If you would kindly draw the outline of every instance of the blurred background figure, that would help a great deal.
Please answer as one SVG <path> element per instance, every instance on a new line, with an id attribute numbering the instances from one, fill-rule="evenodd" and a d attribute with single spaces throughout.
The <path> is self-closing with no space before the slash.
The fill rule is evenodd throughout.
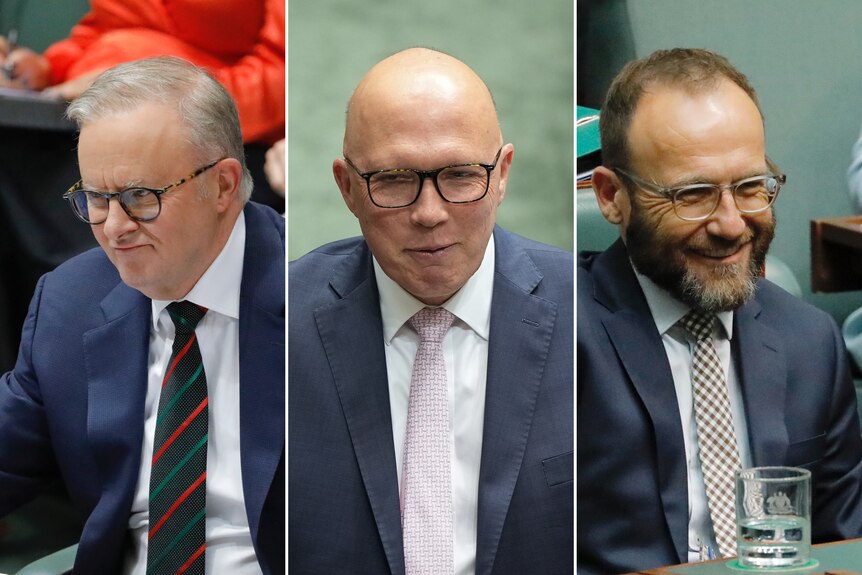
<path id="1" fill-rule="evenodd" d="M 285 168 L 285 139 L 281 139 L 272 146 L 266 153 L 264 169 L 268 182 L 275 193 L 284 198 L 286 177 Z"/>
<path id="2" fill-rule="evenodd" d="M 71 101 L 90 85 L 99 73 L 119 63 L 160 55 L 175 55 L 206 68 L 229 92 L 237 103 L 245 142 L 261 142 L 271 144 L 283 137 L 285 89 L 285 5 L 283 0 L 220 0 L 216 3 L 193 0 L 171 2 L 169 6 L 159 0 L 91 0 L 89 11 L 72 29 L 68 37 L 51 45 L 41 55 L 26 46 L 15 31 L 0 40 L 0 62 L 5 72 L 0 77 L 0 86 L 52 92 Z"/>

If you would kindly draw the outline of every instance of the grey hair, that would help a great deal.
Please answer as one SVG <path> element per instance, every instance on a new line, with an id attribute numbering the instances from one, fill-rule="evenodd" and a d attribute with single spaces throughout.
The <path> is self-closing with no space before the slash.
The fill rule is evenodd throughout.
<path id="1" fill-rule="evenodd" d="M 243 174 L 239 187 L 239 196 L 244 205 L 252 194 L 253 180 L 246 165 L 241 128 L 235 103 L 224 87 L 203 69 L 177 57 L 155 57 L 124 63 L 107 70 L 80 96 L 68 106 L 66 116 L 76 123 L 79 129 L 86 123 L 120 113 L 130 111 L 148 103 L 173 104 L 188 132 L 188 140 L 200 153 L 200 162 L 230 157 L 240 162 Z"/>

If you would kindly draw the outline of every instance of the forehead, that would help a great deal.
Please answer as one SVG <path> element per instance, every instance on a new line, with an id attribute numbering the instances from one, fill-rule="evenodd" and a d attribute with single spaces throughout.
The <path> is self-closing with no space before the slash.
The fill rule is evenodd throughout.
<path id="1" fill-rule="evenodd" d="M 479 160 L 499 138 L 499 128 L 490 95 L 484 85 L 452 74 L 434 71 L 424 71 L 395 82 L 396 78 L 379 79 L 364 85 L 354 98 L 350 110 L 349 133 L 346 139 L 350 153 L 360 160 L 381 168 L 411 161 L 410 167 L 435 167 L 440 164 Z"/>
<path id="2" fill-rule="evenodd" d="M 147 104 L 131 110 L 115 113 L 89 121 L 81 127 L 78 144 L 78 156 L 81 175 L 87 185 L 109 187 L 136 182 L 145 175 L 153 174 L 155 178 L 164 170 L 171 170 L 188 156 L 191 150 L 177 112 L 171 107 L 161 104 Z"/>
<path id="3" fill-rule="evenodd" d="M 728 80 L 724 80 L 714 88 L 696 92 L 690 92 L 677 87 L 657 86 L 647 90 L 638 105 L 627 134 L 633 167 L 644 171 L 675 172 L 685 175 L 689 172 L 717 172 L 723 170 L 747 170 L 746 164 L 756 164 L 761 170 L 765 165 L 765 144 L 762 118 L 755 104 L 743 90 Z"/>
<path id="4" fill-rule="evenodd" d="M 113 112 L 98 116 L 86 122 L 81 126 L 79 139 L 86 149 L 89 145 L 104 142 L 114 143 L 123 142 L 150 144 L 171 144 L 182 136 L 181 120 L 178 113 L 173 107 L 158 103 L 146 103 L 128 110 Z"/>
<path id="5" fill-rule="evenodd" d="M 449 154 L 470 153 L 481 149 L 492 136 L 493 130 L 488 128 L 484 118 L 457 102 L 444 103 L 421 97 L 394 102 L 385 108 L 381 106 L 366 112 L 361 118 L 364 137 L 359 141 L 358 150 L 370 159 L 404 159 L 418 153 L 438 156 Z"/>

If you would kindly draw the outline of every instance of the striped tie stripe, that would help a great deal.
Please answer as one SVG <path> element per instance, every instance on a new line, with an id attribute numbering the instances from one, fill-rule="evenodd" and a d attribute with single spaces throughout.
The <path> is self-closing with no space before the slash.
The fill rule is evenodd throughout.
<path id="1" fill-rule="evenodd" d="M 181 460 L 177 466 L 172 469 L 164 479 L 160 482 L 158 486 L 152 489 L 150 496 L 151 499 L 157 496 L 168 483 L 176 474 L 198 451 L 202 447 L 206 447 L 207 436 L 204 436 L 188 454 Z"/>
<path id="2" fill-rule="evenodd" d="M 205 509 L 201 509 L 185 526 L 168 544 L 157 558 L 153 560 L 152 564 L 148 569 L 147 573 L 154 573 L 158 567 L 179 544 L 192 528 L 199 522 L 205 520 Z M 201 553 L 205 548 L 205 543 L 180 567 L 186 570 L 190 565 Z M 180 572 L 178 568 L 177 573 Z"/>
<path id="3" fill-rule="evenodd" d="M 168 304 L 167 309 L 175 327 L 175 336 L 171 355 L 162 384 L 154 437 L 150 487 L 147 575 L 164 575 L 182 573 L 203 575 L 205 566 L 206 535 L 206 467 L 209 407 L 206 376 L 196 335 L 194 329 L 208 310 L 185 301 Z"/>
<path id="4" fill-rule="evenodd" d="M 160 449 L 153 455 L 152 462 L 154 464 L 159 460 L 164 453 L 176 439 L 192 422 L 202 410 L 208 406 L 208 398 L 205 398 L 198 406 L 176 430 L 162 445 Z"/>
<path id="5" fill-rule="evenodd" d="M 163 418 L 163 417 L 169 413 L 174 404 L 182 398 L 186 391 L 195 381 L 203 369 L 202 363 L 199 368 L 181 389 L 177 393 L 166 406 L 164 412 L 158 415 L 157 420 L 157 425 Z"/>
<path id="6" fill-rule="evenodd" d="M 185 501 L 194 490 L 205 481 L 206 476 L 206 472 L 203 472 L 195 482 L 184 492 L 155 525 L 150 528 L 149 535 L 150 540 L 160 528 L 180 505 L 184 501 Z"/>
<path id="7" fill-rule="evenodd" d="M 163 389 L 165 385 L 169 380 L 175 368 L 179 362 L 186 354 L 193 344 L 196 343 L 196 337 L 193 335 L 192 337 L 186 345 L 176 356 L 171 363 L 167 371 L 162 383 Z"/>
<path id="8" fill-rule="evenodd" d="M 197 549 L 187 561 L 187 562 L 180 567 L 177 571 L 177 575 L 179 575 L 186 572 L 198 557 L 204 553 L 206 548 L 206 544 L 204 543 Z"/>

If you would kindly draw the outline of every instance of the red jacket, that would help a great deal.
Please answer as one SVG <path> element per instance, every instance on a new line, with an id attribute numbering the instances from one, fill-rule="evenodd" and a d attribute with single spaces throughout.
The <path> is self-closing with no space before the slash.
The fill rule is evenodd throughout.
<path id="1" fill-rule="evenodd" d="M 226 88 L 236 101 L 245 141 L 271 143 L 284 137 L 285 107 L 285 0 L 91 0 L 91 9 L 71 31 L 69 38 L 51 45 L 44 54 L 51 66 L 51 84 L 57 84 L 93 71 L 102 70 L 120 63 L 152 56 L 175 55 L 207 68 Z"/>

